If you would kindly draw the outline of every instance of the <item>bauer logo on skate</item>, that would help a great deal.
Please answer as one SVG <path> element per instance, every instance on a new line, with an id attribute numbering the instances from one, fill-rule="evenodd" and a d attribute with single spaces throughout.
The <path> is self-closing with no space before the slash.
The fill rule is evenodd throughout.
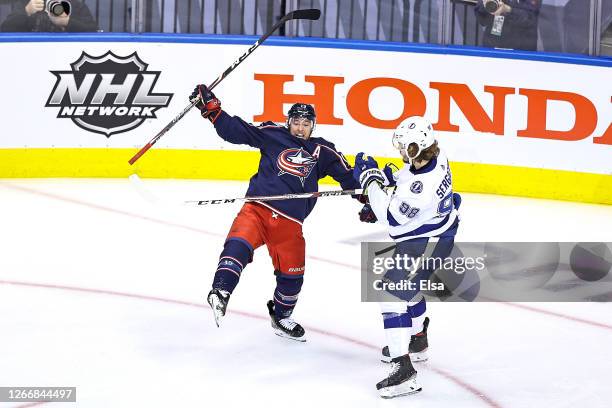
<path id="1" fill-rule="evenodd" d="M 279 155 L 277 161 L 277 165 L 280 171 L 278 175 L 289 174 L 298 177 L 303 185 L 305 180 L 310 174 L 317 162 L 317 159 L 303 149 L 292 148 L 282 151 Z"/>
<path id="2" fill-rule="evenodd" d="M 108 137 L 114 134 L 125 132 L 137 127 L 149 118 L 157 118 L 155 113 L 159 108 L 167 107 L 173 94 L 152 93 L 161 71 L 147 71 L 148 64 L 142 61 L 136 53 L 123 57 L 118 56 L 109 51 L 103 55 L 95 57 L 84 52 L 71 66 L 71 71 L 50 71 L 57 79 L 45 107 L 60 107 L 57 118 L 70 118 L 78 126 L 88 131 L 103 134 Z"/>

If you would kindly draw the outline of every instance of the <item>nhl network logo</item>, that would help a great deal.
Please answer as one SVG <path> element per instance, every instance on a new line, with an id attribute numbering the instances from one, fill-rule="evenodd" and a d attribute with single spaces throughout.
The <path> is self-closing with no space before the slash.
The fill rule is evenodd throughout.
<path id="1" fill-rule="evenodd" d="M 56 77 L 56 82 L 45 107 L 60 107 L 57 118 L 70 118 L 78 126 L 89 131 L 106 135 L 106 137 L 131 130 L 139 126 L 148 118 L 156 118 L 155 112 L 160 108 L 167 107 L 173 94 L 153 93 L 153 89 L 160 75 L 161 71 L 147 71 L 148 64 L 142 61 L 136 53 L 121 58 L 110 51 L 99 57 L 91 56 L 84 52 L 71 66 L 71 71 L 51 71 Z"/>

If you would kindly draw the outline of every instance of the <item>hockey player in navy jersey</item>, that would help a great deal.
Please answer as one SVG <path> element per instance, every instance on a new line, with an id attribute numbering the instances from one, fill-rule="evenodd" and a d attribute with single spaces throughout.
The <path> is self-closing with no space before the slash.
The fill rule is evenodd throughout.
<path id="1" fill-rule="evenodd" d="M 315 198 L 268 201 L 246 202 L 233 222 L 222 251 L 210 293 L 207 298 L 218 326 L 225 314 L 230 296 L 237 285 L 244 268 L 252 261 L 254 250 L 265 244 L 273 263 L 277 282 L 273 297 L 267 304 L 273 327 L 277 335 L 305 342 L 304 329 L 291 318 L 302 286 L 305 269 L 305 243 L 302 231 L 302 223 L 312 210 L 316 202 Z M 261 153 L 258 171 L 250 180 L 247 196 L 275 195 L 318 191 L 318 180 L 329 175 L 339 182 L 343 189 L 359 189 L 359 184 L 353 177 L 350 165 L 331 143 L 321 138 L 311 137 L 316 123 L 316 115 L 313 107 L 307 104 L 297 103 L 290 108 L 285 126 L 280 126 L 272 122 L 265 122 L 258 126 L 251 125 L 238 117 L 230 115 L 221 109 L 221 103 L 205 85 L 198 85 L 190 97 L 201 99 L 196 105 L 200 110 L 203 117 L 210 120 L 221 138 L 233 144 L 245 144 L 259 149 Z"/>
<path id="2" fill-rule="evenodd" d="M 410 117 L 401 122 L 392 136 L 393 145 L 399 152 L 405 164 L 401 170 L 394 172 L 390 165 L 380 170 L 375 160 L 360 153 L 356 157 L 354 175 L 364 189 L 376 218 L 388 226 L 389 234 L 396 243 L 393 257 L 407 255 L 415 260 L 425 253 L 427 244 L 432 237 L 438 237 L 431 258 L 445 258 L 451 253 L 459 222 L 458 213 L 461 197 L 452 191 L 452 178 L 448 160 L 435 139 L 432 125 L 423 117 Z M 383 399 L 420 392 L 421 388 L 416 379 L 417 373 L 411 362 L 427 360 L 427 328 L 430 320 L 425 316 L 426 308 L 425 298 L 419 291 L 419 281 L 428 279 L 435 270 L 420 266 L 411 279 L 417 283 L 415 291 L 399 290 L 388 291 L 398 301 L 381 303 L 382 316 L 388 345 L 383 348 L 383 359 L 388 359 L 391 364 L 391 370 L 387 377 L 375 385 Z M 392 268 L 384 274 L 384 281 L 397 283 L 407 278 L 406 270 Z M 393 187 L 388 194 L 383 187 Z"/>

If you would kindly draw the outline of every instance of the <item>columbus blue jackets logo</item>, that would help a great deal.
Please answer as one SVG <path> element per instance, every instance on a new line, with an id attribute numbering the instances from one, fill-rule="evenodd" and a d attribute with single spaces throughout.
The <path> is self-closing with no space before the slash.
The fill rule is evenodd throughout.
<path id="1" fill-rule="evenodd" d="M 312 155 L 308 152 L 301 148 L 292 148 L 282 151 L 279 155 L 277 161 L 277 165 L 280 171 L 278 175 L 289 174 L 299 178 L 303 186 L 304 185 L 304 181 L 310 174 L 317 162 L 317 157 Z"/>
<path id="2" fill-rule="evenodd" d="M 91 56 L 84 52 L 71 66 L 70 70 L 50 72 L 56 77 L 55 85 L 45 106 L 59 108 L 58 118 L 69 118 L 78 126 L 88 131 L 103 134 L 107 137 L 136 128 L 143 123 L 145 119 L 156 118 L 156 110 L 167 107 L 172 97 L 171 93 L 155 93 L 154 88 L 161 72 L 148 70 L 148 65 L 135 53 L 125 57 L 118 56 L 109 51 L 99 56 Z"/>

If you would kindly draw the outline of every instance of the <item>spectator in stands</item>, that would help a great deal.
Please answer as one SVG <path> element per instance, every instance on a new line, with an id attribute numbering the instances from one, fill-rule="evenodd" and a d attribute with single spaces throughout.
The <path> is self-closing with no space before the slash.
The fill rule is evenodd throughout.
<path id="1" fill-rule="evenodd" d="M 80 0 L 71 0 L 58 2 L 62 8 L 56 9 L 56 14 L 47 10 L 46 3 L 52 0 L 19 0 L 14 6 L 12 12 L 0 26 L 0 30 L 4 32 L 94 32 L 98 29 L 97 24 L 92 15 L 88 7 Z"/>
<path id="2" fill-rule="evenodd" d="M 485 27 L 483 45 L 488 47 L 518 49 L 523 50 L 537 50 L 537 33 L 538 17 L 541 6 L 541 0 L 478 0 L 475 11 L 479 24 Z"/>

